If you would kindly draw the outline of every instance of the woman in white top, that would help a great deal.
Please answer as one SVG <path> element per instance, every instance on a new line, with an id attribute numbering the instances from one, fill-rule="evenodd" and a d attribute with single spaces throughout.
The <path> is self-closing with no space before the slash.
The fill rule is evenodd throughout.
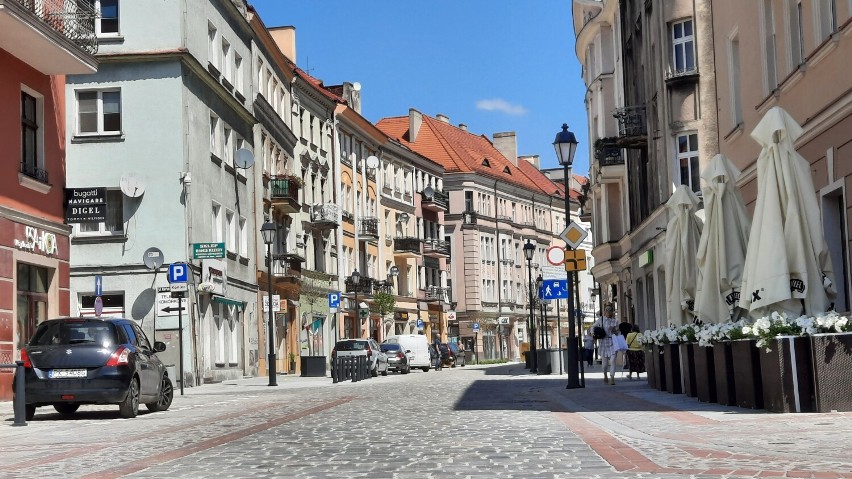
<path id="1" fill-rule="evenodd" d="M 598 349 L 602 360 L 603 373 L 605 382 L 611 385 L 615 384 L 614 377 L 617 353 L 614 349 L 612 335 L 619 334 L 618 321 L 614 317 L 614 305 L 610 301 L 604 304 L 602 317 L 597 320 L 593 325 L 603 328 L 606 334 L 605 338 L 599 339 Z M 609 370 L 610 377 L 606 376 Z"/>

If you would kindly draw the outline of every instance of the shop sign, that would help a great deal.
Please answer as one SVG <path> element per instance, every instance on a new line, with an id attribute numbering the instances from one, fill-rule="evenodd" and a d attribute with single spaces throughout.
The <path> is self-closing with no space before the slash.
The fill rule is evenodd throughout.
<path id="1" fill-rule="evenodd" d="M 19 249 L 35 253 L 42 253 L 48 255 L 58 254 L 58 245 L 56 235 L 50 232 L 44 231 L 34 227 L 26 226 L 24 239 L 14 239 L 14 246 Z"/>
<path id="2" fill-rule="evenodd" d="M 65 194 L 66 206 L 65 219 L 66 223 L 70 224 L 75 223 L 97 223 L 106 221 L 106 188 L 100 187 L 92 188 L 65 188 Z"/>

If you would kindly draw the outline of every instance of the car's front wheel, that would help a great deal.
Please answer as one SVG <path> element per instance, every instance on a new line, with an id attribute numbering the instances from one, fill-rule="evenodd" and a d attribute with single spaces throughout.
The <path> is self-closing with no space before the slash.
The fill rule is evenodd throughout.
<path id="1" fill-rule="evenodd" d="M 81 404 L 73 403 L 57 403 L 53 405 L 53 406 L 56 411 L 63 415 L 70 415 L 76 412 L 79 408 Z"/>
<path id="2" fill-rule="evenodd" d="M 127 394 L 124 400 L 119 405 L 119 409 L 121 417 L 126 418 L 133 418 L 138 415 L 139 401 L 139 384 L 138 379 L 134 377 L 131 379 Z"/>
<path id="3" fill-rule="evenodd" d="M 161 383 L 160 391 L 157 402 L 151 403 L 146 403 L 146 408 L 150 411 L 155 412 L 168 410 L 172 402 L 174 393 L 173 386 L 167 375 L 163 375 Z"/>

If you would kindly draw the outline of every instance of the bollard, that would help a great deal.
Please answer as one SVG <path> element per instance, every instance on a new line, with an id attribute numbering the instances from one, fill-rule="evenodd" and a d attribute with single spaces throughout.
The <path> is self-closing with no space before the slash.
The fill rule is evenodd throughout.
<path id="1" fill-rule="evenodd" d="M 15 375 L 15 387 L 13 404 L 14 412 L 14 421 L 13 426 L 26 426 L 26 405 L 25 392 L 24 361 L 15 361 L 16 366 Z"/>
<path id="2" fill-rule="evenodd" d="M 335 357 L 332 361 L 331 368 L 331 373 L 332 379 L 334 384 L 338 383 L 338 376 L 337 372 L 338 358 Z"/>
<path id="3" fill-rule="evenodd" d="M 357 365 L 355 359 L 355 357 L 349 357 L 349 368 L 351 376 L 351 381 L 355 383 L 358 379 L 357 370 Z"/>

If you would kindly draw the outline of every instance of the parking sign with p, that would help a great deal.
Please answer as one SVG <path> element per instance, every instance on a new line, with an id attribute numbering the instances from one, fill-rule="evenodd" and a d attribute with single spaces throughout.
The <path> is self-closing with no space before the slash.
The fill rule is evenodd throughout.
<path id="1" fill-rule="evenodd" d="M 188 280 L 188 267 L 186 263 L 174 263 L 169 265 L 168 276 L 168 283 L 186 283 Z"/>

